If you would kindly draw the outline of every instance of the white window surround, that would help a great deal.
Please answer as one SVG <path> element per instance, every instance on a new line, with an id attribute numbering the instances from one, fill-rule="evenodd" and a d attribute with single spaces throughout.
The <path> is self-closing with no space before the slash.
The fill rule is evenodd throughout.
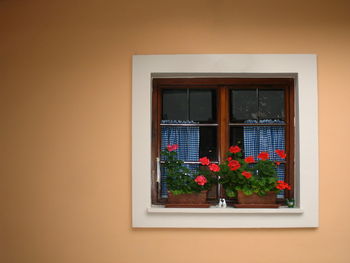
<path id="1" fill-rule="evenodd" d="M 204 55 L 133 55 L 132 90 L 132 227 L 203 228 L 278 228 L 301 227 L 319 227 L 318 141 L 317 70 L 316 55 L 310 54 L 208 54 Z M 296 149 L 295 186 L 297 204 L 295 208 L 264 209 L 206 208 L 164 208 L 160 206 L 152 206 L 151 201 L 151 97 L 152 91 L 151 78 L 156 77 L 204 77 L 212 77 L 285 77 L 294 77 L 296 85 Z"/>

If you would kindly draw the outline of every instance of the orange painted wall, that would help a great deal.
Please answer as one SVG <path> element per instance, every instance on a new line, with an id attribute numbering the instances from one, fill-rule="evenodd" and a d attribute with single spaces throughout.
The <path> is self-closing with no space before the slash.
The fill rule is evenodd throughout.
<path id="1" fill-rule="evenodd" d="M 350 2 L 337 0 L 318 1 L 242 0 L 191 0 L 167 1 L 75 0 L 48 1 L 0 0 L 0 163 L 0 197 L 1 202 L 0 233 L 0 263 L 58 263 L 225 262 L 299 262 L 350 263 L 350 219 L 348 189 L 350 178 L 346 166 L 349 162 L 350 98 L 349 76 L 350 72 Z M 131 55 L 136 54 L 181 54 L 213 53 L 314 53 L 318 55 L 320 151 L 320 229 L 131 229 Z"/>

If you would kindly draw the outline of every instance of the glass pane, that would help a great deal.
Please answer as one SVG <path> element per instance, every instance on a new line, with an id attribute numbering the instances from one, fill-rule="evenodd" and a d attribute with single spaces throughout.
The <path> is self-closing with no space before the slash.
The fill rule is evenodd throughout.
<path id="1" fill-rule="evenodd" d="M 218 161 L 217 140 L 217 127 L 200 127 L 200 147 L 199 154 L 200 152 L 200 157 L 204 157 L 204 156 L 208 157 L 211 161 Z"/>
<path id="2" fill-rule="evenodd" d="M 276 154 L 275 150 L 285 150 L 285 127 L 281 126 L 262 126 L 258 128 L 256 128 L 256 129 L 258 133 L 258 152 L 268 152 L 271 160 L 281 161 L 282 159 Z M 250 136 L 254 136 L 254 133 L 250 133 Z"/>
<path id="3" fill-rule="evenodd" d="M 206 127 L 184 126 L 161 126 L 161 150 L 165 150 L 168 145 L 178 144 L 178 148 L 176 151 L 179 159 L 185 161 L 197 162 L 200 159 L 198 158 L 206 156 L 213 161 L 218 161 L 217 154 L 217 127 Z"/>
<path id="4" fill-rule="evenodd" d="M 231 112 L 230 121 L 234 123 L 240 123 L 246 120 L 254 120 L 258 118 L 258 111 L 257 90 L 255 89 L 231 89 L 231 104 L 230 108 Z"/>
<path id="5" fill-rule="evenodd" d="M 259 89 L 259 118 L 260 120 L 265 119 L 273 119 L 284 120 L 285 116 L 284 109 L 284 90 L 282 89 Z"/>
<path id="6" fill-rule="evenodd" d="M 190 89 L 190 107 L 189 105 L 190 111 L 190 120 L 192 120 L 200 122 L 212 122 L 210 123 L 216 122 L 216 90 L 210 89 Z"/>
<path id="7" fill-rule="evenodd" d="M 238 145 L 243 151 L 244 149 L 244 138 L 243 127 L 231 127 L 230 130 L 230 146 L 233 146 Z"/>
<path id="8" fill-rule="evenodd" d="M 178 159 L 185 161 L 198 161 L 200 154 L 200 127 L 190 126 L 183 126 L 184 125 L 193 123 L 190 121 L 163 121 L 163 123 L 166 122 L 181 124 L 182 126 L 161 126 L 161 150 L 165 150 L 168 145 L 178 144 L 178 148 L 176 151 Z"/>
<path id="9" fill-rule="evenodd" d="M 282 126 L 247 126 L 243 127 L 230 127 L 230 145 L 238 145 L 241 147 L 245 157 L 250 156 L 256 158 L 260 152 L 268 152 L 271 160 L 280 161 L 284 161 L 276 154 L 275 150 L 285 150 L 285 128 Z"/>
<path id="10" fill-rule="evenodd" d="M 163 95 L 162 106 L 163 104 L 162 119 L 165 120 L 187 120 L 189 119 L 188 112 L 187 89 L 166 89 L 164 90 L 163 91 Z"/>

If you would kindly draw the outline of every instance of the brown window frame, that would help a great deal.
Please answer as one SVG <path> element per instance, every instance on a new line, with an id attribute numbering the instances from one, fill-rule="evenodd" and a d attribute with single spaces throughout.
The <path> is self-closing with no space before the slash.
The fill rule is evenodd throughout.
<path id="1" fill-rule="evenodd" d="M 294 167 L 295 163 L 294 159 L 295 153 L 295 125 L 294 121 L 295 113 L 295 108 L 294 79 L 292 78 L 154 78 L 152 81 L 152 152 L 151 156 L 152 160 L 151 167 L 152 171 L 151 190 L 151 196 L 152 204 L 163 204 L 167 201 L 158 194 L 157 174 L 157 165 L 156 158 L 160 156 L 160 139 L 161 141 L 160 128 L 162 106 L 161 93 L 162 89 L 191 88 L 199 88 L 203 89 L 208 88 L 213 89 L 217 89 L 217 121 L 218 133 L 217 140 L 219 162 L 224 159 L 225 155 L 229 146 L 230 136 L 230 126 L 247 126 L 247 124 L 234 124 L 230 123 L 230 114 L 229 110 L 230 102 L 229 89 L 237 89 L 248 88 L 252 86 L 259 86 L 259 88 L 265 88 L 272 89 L 276 88 L 285 90 L 285 126 L 285 148 L 288 157 L 285 162 L 286 168 L 285 181 L 292 186 L 292 190 L 285 193 L 285 198 L 292 198 L 294 195 Z M 279 199 L 279 202 L 283 202 L 285 199 Z M 266 126 L 273 126 L 271 125 L 263 125 Z M 219 186 L 218 191 L 221 191 Z"/>

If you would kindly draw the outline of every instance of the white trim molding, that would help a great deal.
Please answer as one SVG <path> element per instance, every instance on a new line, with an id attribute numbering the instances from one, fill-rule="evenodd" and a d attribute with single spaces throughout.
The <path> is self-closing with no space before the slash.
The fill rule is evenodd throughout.
<path id="1" fill-rule="evenodd" d="M 133 55 L 132 90 L 132 227 L 201 228 L 284 228 L 319 227 L 319 186 L 318 133 L 317 59 L 315 54 L 207 54 L 205 55 Z M 268 77 L 293 77 L 295 81 L 296 113 L 295 148 L 296 152 L 295 183 L 296 208 L 258 209 L 237 209 L 233 208 L 217 209 L 213 208 L 203 209 L 191 209 L 165 208 L 151 205 L 151 135 L 152 77 Z"/>

